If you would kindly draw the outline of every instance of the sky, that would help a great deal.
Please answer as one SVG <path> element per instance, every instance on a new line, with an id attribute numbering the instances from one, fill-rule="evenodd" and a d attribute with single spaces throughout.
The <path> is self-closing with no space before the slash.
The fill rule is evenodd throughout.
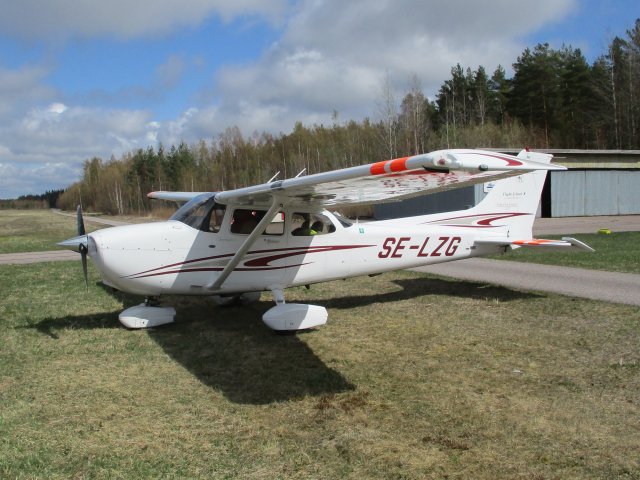
<path id="1" fill-rule="evenodd" d="M 640 15 L 638 0 L 447 0 L 139 0 L 0 0 L 0 199 L 65 187 L 80 179 L 83 161 L 98 156 L 106 161 L 135 149 L 214 139 L 228 127 L 237 125 L 246 137 L 261 131 L 289 133 L 297 120 L 307 124 L 331 124 L 334 110 L 340 121 L 375 118 L 384 83 L 389 81 L 398 99 L 409 90 L 412 76 L 418 78 L 425 94 L 432 99 L 456 63 L 475 69 L 482 64 L 490 74 L 500 64 L 510 73 L 511 65 L 526 47 L 546 42 L 556 49 L 565 44 L 580 48 L 590 63 L 605 51 L 612 38 L 625 35 Z"/>

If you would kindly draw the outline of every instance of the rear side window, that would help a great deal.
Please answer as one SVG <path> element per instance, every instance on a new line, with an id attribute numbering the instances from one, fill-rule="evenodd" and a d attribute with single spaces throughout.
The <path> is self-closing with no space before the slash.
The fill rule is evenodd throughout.
<path id="1" fill-rule="evenodd" d="M 262 219 L 267 212 L 263 210 L 236 209 L 233 214 L 231 226 L 231 233 L 238 234 L 250 234 Z M 285 217 L 283 212 L 277 212 L 274 216 L 261 235 L 280 235 L 284 234 Z"/>
<path id="2" fill-rule="evenodd" d="M 311 213 L 301 213 L 297 212 L 292 214 L 291 219 L 291 235 L 296 236 L 307 236 L 322 235 L 334 232 L 335 231 L 335 227 L 326 215 Z"/>

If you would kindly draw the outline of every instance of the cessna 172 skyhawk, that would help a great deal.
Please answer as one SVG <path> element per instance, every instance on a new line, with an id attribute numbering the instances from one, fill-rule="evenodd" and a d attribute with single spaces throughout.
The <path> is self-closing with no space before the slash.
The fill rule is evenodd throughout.
<path id="1" fill-rule="evenodd" d="M 158 305 L 157 298 L 162 295 L 205 295 L 246 300 L 257 299 L 262 291 L 271 291 L 276 304 L 263 315 L 263 321 L 273 330 L 301 330 L 326 323 L 327 311 L 322 306 L 285 303 L 284 290 L 288 287 L 372 274 L 498 253 L 521 247 L 592 250 L 576 239 L 544 240 L 532 238 L 532 228 L 547 170 L 566 170 L 550 163 L 551 155 L 522 151 L 517 157 L 480 150 L 442 150 L 424 154 L 278 181 L 223 192 L 152 192 L 147 195 L 152 198 L 186 202 L 168 221 L 115 227 L 85 234 L 80 208 L 78 212 L 78 236 L 59 244 L 81 253 L 86 281 L 86 255 L 90 257 L 106 285 L 125 292 L 147 296 L 145 302 L 122 312 L 119 319 L 128 328 L 145 328 L 173 322 L 175 314 L 174 308 Z M 356 224 L 338 214 L 329 212 L 342 206 L 385 202 L 495 180 L 494 186 L 478 205 L 467 210 Z"/>

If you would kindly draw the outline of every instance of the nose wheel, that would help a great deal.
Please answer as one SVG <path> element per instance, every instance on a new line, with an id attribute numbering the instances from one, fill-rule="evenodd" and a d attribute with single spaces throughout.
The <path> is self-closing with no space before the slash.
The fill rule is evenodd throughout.
<path id="1" fill-rule="evenodd" d="M 174 322 L 176 312 L 174 308 L 169 306 L 161 306 L 160 301 L 158 297 L 146 297 L 144 302 L 139 305 L 128 308 L 119 314 L 119 321 L 126 327 L 132 329 L 150 328 Z"/>

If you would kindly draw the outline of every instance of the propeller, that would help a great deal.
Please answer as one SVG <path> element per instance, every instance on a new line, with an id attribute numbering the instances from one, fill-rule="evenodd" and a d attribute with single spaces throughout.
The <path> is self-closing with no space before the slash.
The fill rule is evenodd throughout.
<path id="1" fill-rule="evenodd" d="M 78 235 L 75 237 L 58 243 L 57 245 L 70 250 L 78 252 L 81 254 L 81 258 L 86 288 L 88 288 L 88 278 L 87 261 L 89 237 L 86 233 L 82 213 L 82 209 L 80 205 L 77 206 L 77 231 Z"/>
<path id="2" fill-rule="evenodd" d="M 87 244 L 81 242 L 78 247 L 79 252 L 81 256 L 82 265 L 84 278 L 86 288 L 88 288 L 88 280 L 87 257 Z M 81 205 L 78 205 L 77 210 L 77 226 L 78 236 L 85 236 L 86 234 L 82 213 L 82 209 Z"/>
<path id="3" fill-rule="evenodd" d="M 77 210 L 77 224 L 78 236 L 84 235 L 86 234 L 82 213 L 82 209 L 81 205 L 78 205 Z"/>

